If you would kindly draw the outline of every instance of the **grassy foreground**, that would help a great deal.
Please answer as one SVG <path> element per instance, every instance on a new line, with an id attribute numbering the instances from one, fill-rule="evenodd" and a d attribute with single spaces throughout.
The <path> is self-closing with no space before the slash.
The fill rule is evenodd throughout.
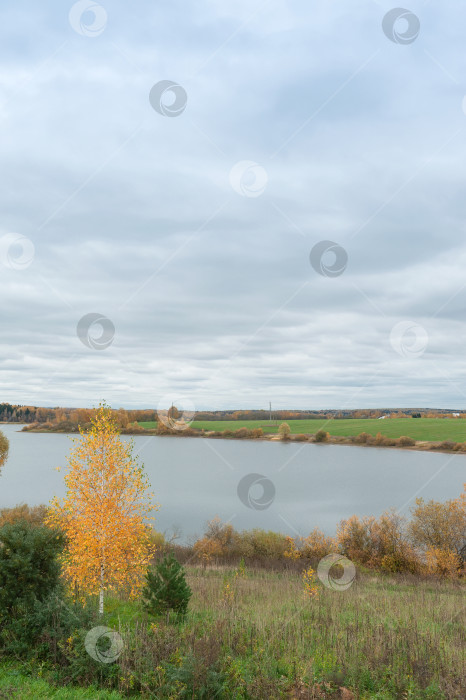
<path id="1" fill-rule="evenodd" d="M 460 583 L 360 573 L 349 589 L 342 591 L 331 590 L 318 583 L 319 597 L 312 599 L 305 598 L 299 569 L 273 572 L 256 569 L 235 577 L 233 568 L 187 566 L 187 577 L 193 593 L 188 616 L 183 622 L 152 618 L 146 622 L 139 604 L 109 599 L 103 624 L 119 631 L 126 644 L 119 661 L 118 684 L 120 694 L 162 698 L 346 698 L 389 700 L 399 698 L 450 700 L 466 697 L 464 605 L 464 587 Z M 57 691 L 42 680 L 28 679 L 15 668 L 0 666 L 0 697 L 109 698 L 120 698 L 117 692 L 65 689 Z M 144 663 L 134 662 L 134 636 L 143 638 Z"/>
<path id="2" fill-rule="evenodd" d="M 58 688 L 49 684 L 46 680 L 28 675 L 28 668 L 18 663 L 0 662 L 0 699 L 18 698 L 25 700 L 47 699 L 52 698 L 59 700 L 110 700 L 120 700 L 123 696 L 116 691 L 99 690 L 94 687 L 84 688 L 75 687 L 67 688 Z"/>
<path id="3" fill-rule="evenodd" d="M 418 419 L 408 418 L 388 418 L 384 420 L 372 419 L 311 420 L 293 420 L 287 421 L 293 434 L 314 434 L 320 429 L 324 429 L 332 435 L 339 436 L 355 436 L 365 431 L 374 436 L 379 432 L 383 435 L 392 438 L 408 436 L 416 440 L 436 441 L 449 440 L 460 442 L 466 441 L 466 421 L 462 419 L 444 418 L 422 418 Z M 210 431 L 234 430 L 244 427 L 251 429 L 262 428 L 264 433 L 277 433 L 280 422 L 276 425 L 270 425 L 269 421 L 194 421 L 190 426 L 195 429 Z M 141 426 L 147 429 L 156 428 L 156 422 L 141 422 Z"/>

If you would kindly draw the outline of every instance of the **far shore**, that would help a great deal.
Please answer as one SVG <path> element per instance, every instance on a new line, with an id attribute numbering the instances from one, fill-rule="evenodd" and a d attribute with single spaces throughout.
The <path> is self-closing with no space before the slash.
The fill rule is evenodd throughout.
<path id="1" fill-rule="evenodd" d="M 401 450 L 432 452 L 440 452 L 448 454 L 466 454 L 466 443 L 455 443 L 451 441 L 416 441 L 411 445 L 396 444 L 390 445 L 373 442 L 358 442 L 356 437 L 350 436 L 329 436 L 325 441 L 316 441 L 314 435 L 310 434 L 306 435 L 306 439 L 296 439 L 297 435 L 291 435 L 288 439 L 284 440 L 276 434 L 267 434 L 259 437 L 247 436 L 223 435 L 218 431 L 210 431 L 189 429 L 189 431 L 177 430 L 160 432 L 156 429 L 150 429 L 128 430 L 122 429 L 120 434 L 131 436 L 147 436 L 187 438 L 187 437 L 231 440 L 266 441 L 285 443 L 313 444 L 322 446 L 333 445 Z M 72 432 L 38 427 L 29 429 L 25 427 L 19 432 L 30 433 L 41 433 L 64 434 L 72 436 L 79 436 L 79 431 Z"/>

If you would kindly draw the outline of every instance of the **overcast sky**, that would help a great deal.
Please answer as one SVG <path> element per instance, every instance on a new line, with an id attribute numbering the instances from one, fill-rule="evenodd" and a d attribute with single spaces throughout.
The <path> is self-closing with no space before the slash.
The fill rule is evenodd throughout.
<path id="1" fill-rule="evenodd" d="M 161 403 L 190 401 L 197 409 L 239 407 L 332 408 L 395 406 L 466 407 L 465 327 L 466 279 L 465 175 L 466 171 L 466 53 L 464 39 L 466 8 L 463 2 L 409 2 L 409 12 L 394 22 L 389 1 L 238 0 L 234 2 L 179 0 L 155 3 L 148 0 L 86 2 L 16 0 L 2 5 L 0 96 L 1 162 L 0 273 L 2 321 L 0 343 L 1 401 L 42 405 L 92 406 L 104 399 L 114 406 L 156 407 Z"/>

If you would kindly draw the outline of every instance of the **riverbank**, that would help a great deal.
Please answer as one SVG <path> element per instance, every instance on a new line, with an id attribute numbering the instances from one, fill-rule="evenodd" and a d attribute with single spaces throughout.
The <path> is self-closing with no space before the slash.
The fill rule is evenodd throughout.
<path id="1" fill-rule="evenodd" d="M 291 434 L 285 439 L 275 434 L 264 434 L 261 429 L 250 429 L 242 427 L 234 431 L 230 430 L 218 431 L 201 430 L 188 427 L 182 430 L 156 429 L 148 429 L 141 427 L 121 430 L 121 435 L 138 436 L 177 437 L 182 438 L 191 437 L 200 438 L 234 440 L 246 440 L 310 444 L 351 446 L 431 452 L 440 452 L 452 454 L 466 454 L 466 442 L 457 442 L 450 440 L 433 441 L 429 440 L 416 440 L 408 435 L 401 436 L 397 438 L 390 438 L 379 433 L 375 436 L 365 433 L 350 436 L 334 435 L 321 436 L 314 434 Z M 20 432 L 37 433 L 79 434 L 78 427 L 74 430 L 64 429 L 57 427 L 24 426 Z"/>

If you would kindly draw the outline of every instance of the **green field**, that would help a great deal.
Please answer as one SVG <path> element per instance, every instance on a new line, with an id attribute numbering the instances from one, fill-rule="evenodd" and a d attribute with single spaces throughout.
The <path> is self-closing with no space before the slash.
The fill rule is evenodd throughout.
<path id="1" fill-rule="evenodd" d="M 466 441 L 466 421 L 461 419 L 445 418 L 423 418 L 419 419 L 407 418 L 381 419 L 305 420 L 293 420 L 287 421 L 293 434 L 306 433 L 314 434 L 321 428 L 336 436 L 346 436 L 357 435 L 363 431 L 375 436 L 379 432 L 390 438 L 397 438 L 404 435 L 409 436 L 416 440 L 436 441 L 449 440 L 460 442 Z M 268 421 L 193 421 L 191 428 L 217 431 L 230 430 L 235 430 L 242 427 L 252 428 L 262 428 L 265 433 L 277 433 L 279 422 L 272 427 Z M 140 425 L 146 428 L 156 428 L 156 422 L 145 422 Z"/>

